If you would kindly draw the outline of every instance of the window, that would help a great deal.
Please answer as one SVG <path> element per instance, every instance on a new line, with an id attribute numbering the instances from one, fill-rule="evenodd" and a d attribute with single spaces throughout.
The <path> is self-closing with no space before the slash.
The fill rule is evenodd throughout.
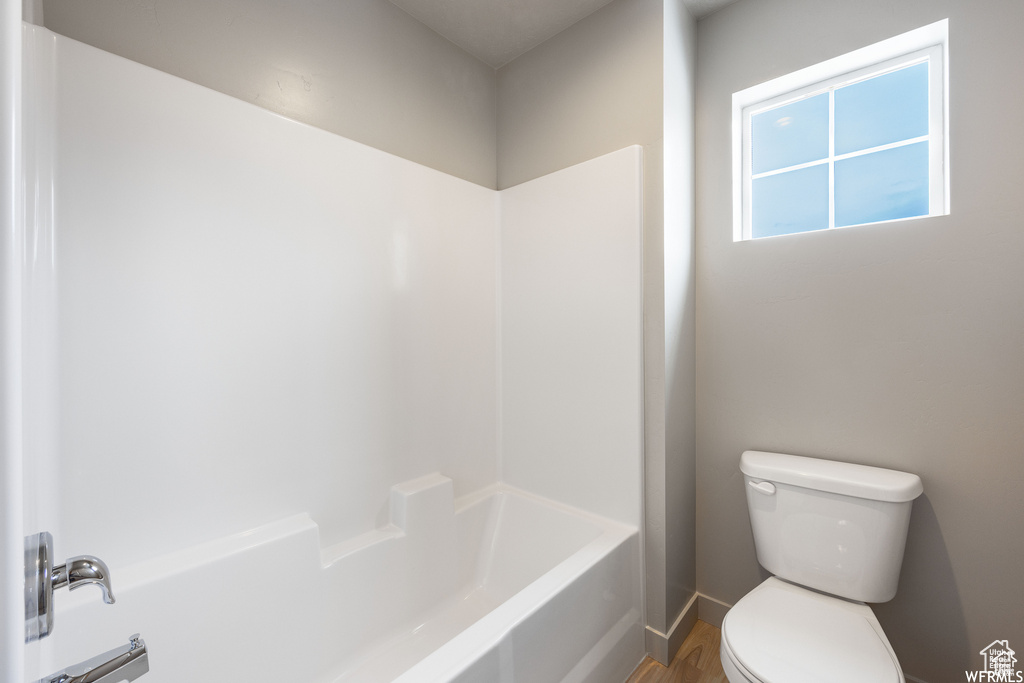
<path id="1" fill-rule="evenodd" d="M 742 240 L 946 214 L 948 210 L 948 168 L 946 148 L 946 20 L 735 94 L 733 98 L 734 134 L 734 240 Z"/>

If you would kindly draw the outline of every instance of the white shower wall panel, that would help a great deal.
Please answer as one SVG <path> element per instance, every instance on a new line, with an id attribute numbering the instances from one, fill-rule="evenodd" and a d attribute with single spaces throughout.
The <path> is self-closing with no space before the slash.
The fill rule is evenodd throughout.
<path id="1" fill-rule="evenodd" d="M 502 408 L 501 475 L 503 482 L 639 527 L 641 519 L 642 387 L 642 149 L 632 146 L 502 191 L 501 270 L 501 404 Z"/>
<path id="2" fill-rule="evenodd" d="M 52 84 L 35 83 L 36 97 L 55 92 L 53 191 L 56 277 L 58 466 L 52 501 L 63 510 L 57 554 L 96 553 L 113 566 L 142 560 L 300 513 L 308 513 L 319 525 L 323 544 L 333 544 L 387 523 L 388 488 L 395 483 L 440 470 L 454 480 L 457 496 L 496 481 L 497 387 L 497 193 L 308 126 L 39 29 L 30 29 L 51 59 Z"/>

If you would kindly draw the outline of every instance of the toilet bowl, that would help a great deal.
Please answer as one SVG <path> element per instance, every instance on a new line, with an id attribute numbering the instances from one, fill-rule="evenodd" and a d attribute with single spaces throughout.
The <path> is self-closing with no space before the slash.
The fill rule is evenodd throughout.
<path id="1" fill-rule="evenodd" d="M 827 595 L 771 577 L 741 599 L 727 614 L 722 627 L 721 656 L 724 670 L 730 683 L 906 683 L 895 655 L 872 610 L 866 605 Z"/>
<path id="2" fill-rule="evenodd" d="M 774 574 L 737 602 L 728 612 L 722 624 L 720 658 L 729 683 L 906 683 L 895 654 L 868 602 L 884 602 L 894 598 L 903 557 L 912 501 L 924 491 L 918 476 L 890 470 L 792 455 L 747 451 L 740 458 L 758 563 Z"/>

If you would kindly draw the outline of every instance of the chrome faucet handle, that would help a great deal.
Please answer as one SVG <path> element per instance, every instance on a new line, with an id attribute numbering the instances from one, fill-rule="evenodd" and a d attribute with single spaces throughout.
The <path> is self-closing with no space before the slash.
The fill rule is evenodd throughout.
<path id="1" fill-rule="evenodd" d="M 70 558 L 65 564 L 54 567 L 52 563 L 53 551 L 53 538 L 47 531 L 26 537 L 25 544 L 25 642 L 31 642 L 46 637 L 53 629 L 53 590 L 67 585 L 70 591 L 85 585 L 94 584 L 100 586 L 105 604 L 112 604 L 116 601 L 112 592 L 109 569 L 103 561 L 93 556 L 81 556 Z"/>
<path id="2" fill-rule="evenodd" d="M 78 556 L 67 560 L 65 564 L 53 568 L 51 581 L 53 590 L 67 585 L 70 590 L 75 590 L 85 585 L 98 584 L 102 590 L 104 603 L 115 604 L 115 598 L 112 592 L 109 569 L 103 561 L 93 556 Z"/>

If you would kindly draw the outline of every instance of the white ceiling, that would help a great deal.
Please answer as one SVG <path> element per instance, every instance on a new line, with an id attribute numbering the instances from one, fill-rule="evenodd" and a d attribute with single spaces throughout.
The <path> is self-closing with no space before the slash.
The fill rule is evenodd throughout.
<path id="1" fill-rule="evenodd" d="M 449 40 L 494 68 L 498 68 L 533 48 L 607 4 L 611 0 L 389 0 L 394 4 Z M 690 13 L 699 18 L 735 0 L 683 0 Z"/>

